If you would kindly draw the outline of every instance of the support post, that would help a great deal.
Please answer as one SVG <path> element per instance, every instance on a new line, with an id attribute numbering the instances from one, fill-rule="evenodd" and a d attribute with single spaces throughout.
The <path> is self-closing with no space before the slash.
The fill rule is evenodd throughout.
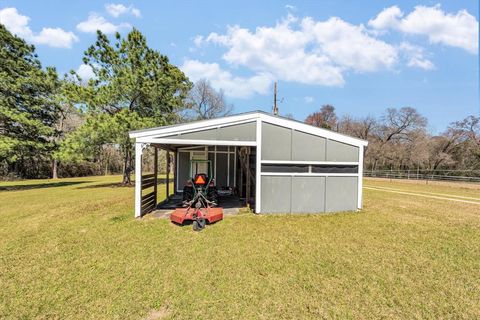
<path id="1" fill-rule="evenodd" d="M 169 182 L 170 164 L 170 152 L 168 151 L 166 151 L 166 200 L 168 200 L 170 193 Z"/>
<path id="2" fill-rule="evenodd" d="M 244 173 L 243 169 L 244 165 L 244 157 L 242 153 L 243 153 L 243 148 L 240 148 L 239 151 L 240 168 L 239 179 L 239 193 L 240 197 L 242 197 L 244 196 L 243 189 Z"/>
<path id="3" fill-rule="evenodd" d="M 156 208 L 158 201 L 157 202 L 158 195 L 157 197 L 158 183 L 158 149 L 155 145 L 154 148 L 154 196 L 155 208 Z"/>
<path id="4" fill-rule="evenodd" d="M 363 176 L 364 148 L 365 147 L 361 146 L 359 148 L 359 158 L 358 177 L 358 201 L 357 199 L 358 206 L 357 204 L 358 209 L 362 209 L 363 188 Z"/>
<path id="5" fill-rule="evenodd" d="M 250 173 L 251 175 L 250 164 L 250 147 L 247 147 L 246 158 L 246 201 L 249 205 L 250 207 L 251 205 L 251 201 L 250 203 L 251 195 L 250 188 L 251 184 L 251 180 Z"/>
<path id="6" fill-rule="evenodd" d="M 255 179 L 256 177 L 255 184 L 255 213 L 261 213 L 261 167 L 262 145 L 262 122 L 259 117 L 256 122 L 256 140 L 257 144 L 256 151 L 256 172 Z"/>
<path id="7" fill-rule="evenodd" d="M 142 153 L 143 149 L 142 147 L 142 143 L 135 143 L 135 216 L 136 218 L 140 218 L 142 213 L 141 211 L 142 191 Z"/>
<path id="8" fill-rule="evenodd" d="M 177 192 L 177 160 L 178 156 L 177 155 L 178 153 L 175 149 L 174 156 L 174 163 L 173 174 L 174 182 L 173 180 L 174 186 L 174 194 L 178 193 Z"/>

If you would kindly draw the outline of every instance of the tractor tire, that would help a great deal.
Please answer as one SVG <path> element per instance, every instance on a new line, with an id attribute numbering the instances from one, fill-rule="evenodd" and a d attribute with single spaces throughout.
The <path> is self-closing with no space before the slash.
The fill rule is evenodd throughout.
<path id="1" fill-rule="evenodd" d="M 204 229 L 206 225 L 206 221 L 205 218 L 198 218 L 197 220 L 193 221 L 193 230 L 196 231 L 200 231 Z"/>
<path id="2" fill-rule="evenodd" d="M 198 224 L 199 223 L 195 220 L 194 220 L 192 225 L 193 231 L 199 231 L 202 229 L 199 229 Z"/>
<path id="3" fill-rule="evenodd" d="M 193 198 L 193 192 L 194 192 L 192 187 L 185 186 L 183 190 L 183 201 L 191 201 Z"/>

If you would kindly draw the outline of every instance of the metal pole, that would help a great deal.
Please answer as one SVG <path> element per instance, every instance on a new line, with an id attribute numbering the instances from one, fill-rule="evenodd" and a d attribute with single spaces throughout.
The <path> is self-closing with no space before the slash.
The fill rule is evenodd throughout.
<path id="1" fill-rule="evenodd" d="M 140 143 L 135 143 L 135 217 L 137 218 L 141 217 L 142 213 L 141 211 L 142 191 L 142 167 L 141 169 L 142 163 L 142 144 Z"/>
<path id="2" fill-rule="evenodd" d="M 248 149 L 246 156 L 247 154 L 246 169 L 246 203 L 247 201 L 249 208 L 250 206 L 250 165 L 250 147 L 247 147 L 247 151 Z"/>
<path id="3" fill-rule="evenodd" d="M 277 82 L 275 82 L 274 85 L 274 107 L 273 111 L 274 115 L 278 115 L 277 97 Z"/>
<path id="4" fill-rule="evenodd" d="M 170 163 L 170 152 L 168 151 L 166 151 L 166 200 L 168 200 L 170 192 L 169 187 L 169 181 Z"/>
<path id="5" fill-rule="evenodd" d="M 157 197 L 158 171 L 158 149 L 155 145 L 154 147 L 154 197 L 155 209 L 158 202 L 156 201 L 158 200 Z"/>

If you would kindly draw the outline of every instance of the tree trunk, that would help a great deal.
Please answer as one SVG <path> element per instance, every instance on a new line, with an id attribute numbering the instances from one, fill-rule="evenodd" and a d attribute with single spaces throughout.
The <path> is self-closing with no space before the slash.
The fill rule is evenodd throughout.
<path id="1" fill-rule="evenodd" d="M 52 162 L 52 179 L 57 179 L 58 177 L 58 161 L 55 159 L 53 159 Z"/>
<path id="2" fill-rule="evenodd" d="M 130 185 L 131 183 L 131 149 L 128 147 L 127 147 L 125 152 L 124 163 L 123 177 L 123 181 L 122 183 L 126 185 Z"/>

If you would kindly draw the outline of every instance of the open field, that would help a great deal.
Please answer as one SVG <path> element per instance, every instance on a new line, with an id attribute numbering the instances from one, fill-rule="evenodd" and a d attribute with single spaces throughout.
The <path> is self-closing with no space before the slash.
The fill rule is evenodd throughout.
<path id="1" fill-rule="evenodd" d="M 119 176 L 0 183 L 0 318 L 117 319 L 233 319 L 308 319 L 331 318 L 369 319 L 388 318 L 455 318 L 480 319 L 480 199 L 480 189 L 451 185 L 423 185 L 365 179 L 364 210 L 360 213 L 346 213 L 331 215 L 261 215 L 245 214 L 229 217 L 199 233 L 192 232 L 191 227 L 176 227 L 166 220 L 147 217 L 140 220 L 133 219 L 133 188 L 118 187 Z M 431 198 L 405 193 L 412 193 L 435 196 Z M 470 202 L 451 201 L 447 199 L 464 199 Z"/>

